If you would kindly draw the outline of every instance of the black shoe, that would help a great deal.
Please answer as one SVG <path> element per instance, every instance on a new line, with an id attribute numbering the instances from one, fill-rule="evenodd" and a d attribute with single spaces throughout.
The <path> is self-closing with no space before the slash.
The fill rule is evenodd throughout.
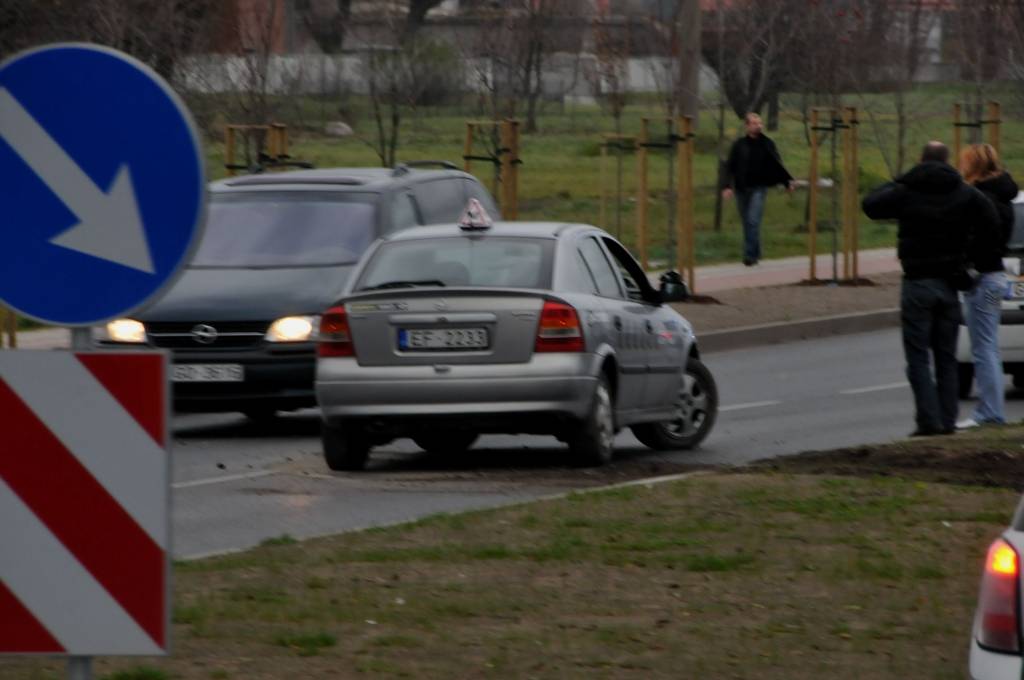
<path id="1" fill-rule="evenodd" d="M 753 266 L 757 264 L 757 260 L 752 258 L 744 258 L 743 260 L 743 264 L 748 267 Z"/>

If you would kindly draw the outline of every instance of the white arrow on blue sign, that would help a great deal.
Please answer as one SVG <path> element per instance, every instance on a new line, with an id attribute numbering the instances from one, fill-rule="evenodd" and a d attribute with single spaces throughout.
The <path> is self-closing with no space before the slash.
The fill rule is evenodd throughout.
<path id="1" fill-rule="evenodd" d="M 102 46 L 83 44 L 54 44 L 26 51 L 0 63 L 0 301 L 24 315 L 47 323 L 74 326 L 91 325 L 128 314 L 152 301 L 170 285 L 197 245 L 203 224 L 205 204 L 205 183 L 199 139 L 187 109 L 169 86 L 147 66 L 129 56 Z"/>

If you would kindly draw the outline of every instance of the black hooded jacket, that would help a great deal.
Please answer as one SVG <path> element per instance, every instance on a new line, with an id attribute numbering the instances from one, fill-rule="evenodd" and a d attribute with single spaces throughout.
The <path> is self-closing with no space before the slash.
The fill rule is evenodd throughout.
<path id="1" fill-rule="evenodd" d="M 953 275 L 967 258 L 969 242 L 978 234 L 998 231 L 999 219 L 993 204 L 978 190 L 966 184 L 954 168 L 944 163 L 924 161 L 899 178 L 872 191 L 861 203 L 865 214 L 872 219 L 898 219 L 898 254 L 906 277 L 911 279 L 932 278 L 947 278 Z"/>
<path id="2" fill-rule="evenodd" d="M 970 247 L 970 258 L 979 272 L 991 272 L 1003 270 L 1002 258 L 1013 230 L 1014 213 L 1011 201 L 1017 196 L 1019 189 L 1009 173 L 1004 172 L 998 176 L 978 182 L 974 186 L 991 200 L 999 216 L 999 228 L 994 231 L 984 231 L 977 234 Z"/>

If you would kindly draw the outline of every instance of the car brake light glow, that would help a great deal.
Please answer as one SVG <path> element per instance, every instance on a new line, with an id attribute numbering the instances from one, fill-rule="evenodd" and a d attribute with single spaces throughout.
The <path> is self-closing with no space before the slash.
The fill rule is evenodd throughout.
<path id="1" fill-rule="evenodd" d="M 993 544 L 989 551 L 988 562 L 988 569 L 994 573 L 1015 576 L 1019 573 L 1018 570 L 1017 555 L 1013 548 L 1008 545 L 1005 541 L 999 540 Z"/>
<path id="2" fill-rule="evenodd" d="M 979 599 L 977 625 L 977 640 L 982 646 L 997 651 L 1012 653 L 1019 653 L 1021 649 L 1019 613 L 1020 601 L 1019 557 L 1014 548 L 1003 539 L 998 539 L 990 547 L 986 560 Z"/>
<path id="3" fill-rule="evenodd" d="M 581 324 L 576 310 L 568 304 L 551 301 L 546 301 L 541 312 L 539 326 L 535 346 L 535 352 L 584 352 L 585 346 Z"/>
<path id="4" fill-rule="evenodd" d="M 326 310 L 321 319 L 317 349 L 318 357 L 347 357 L 354 356 L 354 347 L 347 318 L 347 313 L 343 305 L 339 305 Z"/>

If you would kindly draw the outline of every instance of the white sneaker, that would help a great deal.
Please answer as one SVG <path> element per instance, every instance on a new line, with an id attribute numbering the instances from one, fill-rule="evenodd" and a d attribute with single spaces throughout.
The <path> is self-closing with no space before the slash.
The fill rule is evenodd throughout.
<path id="1" fill-rule="evenodd" d="M 980 427 L 980 423 L 972 418 L 968 418 L 957 422 L 955 426 L 956 430 L 966 430 L 975 428 Z"/>

